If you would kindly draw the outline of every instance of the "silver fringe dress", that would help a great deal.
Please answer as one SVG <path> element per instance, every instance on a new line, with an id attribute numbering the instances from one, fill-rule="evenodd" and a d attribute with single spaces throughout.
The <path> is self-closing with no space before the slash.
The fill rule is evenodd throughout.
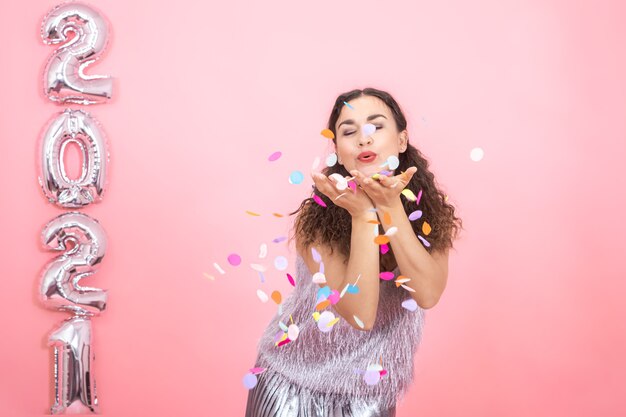
<path id="1" fill-rule="evenodd" d="M 295 289 L 283 303 L 281 315 L 277 314 L 269 323 L 259 342 L 256 366 L 267 369 L 259 375 L 257 385 L 249 391 L 245 417 L 395 417 L 396 405 L 413 381 L 413 358 L 421 339 L 425 313 L 418 305 L 414 312 L 402 307 L 402 302 L 410 298 L 410 294 L 402 288 L 396 286 L 393 280 L 381 282 L 379 302 L 375 324 L 370 331 L 357 330 L 342 318 L 331 331 L 325 333 L 319 330 L 312 314 L 315 310 L 319 285 L 312 281 L 312 275 L 301 256 L 296 257 L 297 276 Z M 300 329 L 299 338 L 278 348 L 275 343 L 277 332 L 281 332 L 278 322 L 290 323 L 290 316 Z M 366 385 L 363 375 L 368 366 L 381 363 L 387 374 L 375 385 Z M 344 294 L 353 298 L 359 294 Z M 331 305 L 330 310 L 340 318 Z M 397 268 L 393 272 L 396 277 L 399 272 Z"/>

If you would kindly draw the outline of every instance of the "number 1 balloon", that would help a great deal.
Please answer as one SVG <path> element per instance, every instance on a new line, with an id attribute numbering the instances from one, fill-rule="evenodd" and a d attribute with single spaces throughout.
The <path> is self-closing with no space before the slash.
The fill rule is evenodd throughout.
<path id="1" fill-rule="evenodd" d="M 39 182 L 45 195 L 49 201 L 65 208 L 80 208 L 102 199 L 106 186 L 106 177 L 109 155 L 106 137 L 96 121 L 89 113 L 78 110 L 67 109 L 49 122 L 48 126 L 40 140 Z M 82 163 L 80 179 L 76 180 L 68 178 L 64 165 L 64 154 L 66 147 L 70 142 L 77 143 L 82 152 Z"/>
<path id="2" fill-rule="evenodd" d="M 92 7 L 80 3 L 72 2 L 62 4 L 54 8 L 44 17 L 41 28 L 41 35 L 44 43 L 54 45 L 61 45 L 52 55 L 45 66 L 44 75 L 44 94 L 51 100 L 59 104 L 72 103 L 87 105 L 106 102 L 112 96 L 113 80 L 110 76 L 94 75 L 86 76 L 83 72 L 86 67 L 98 60 L 106 48 L 108 43 L 109 25 L 105 18 Z"/>

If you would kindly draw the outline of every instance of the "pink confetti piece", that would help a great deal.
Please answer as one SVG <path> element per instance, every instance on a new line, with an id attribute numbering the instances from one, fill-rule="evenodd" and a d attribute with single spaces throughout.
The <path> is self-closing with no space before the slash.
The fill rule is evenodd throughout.
<path id="1" fill-rule="evenodd" d="M 227 259 L 230 264 L 234 266 L 237 266 L 241 264 L 241 258 L 238 254 L 234 253 L 233 253 L 229 255 Z"/>
<path id="2" fill-rule="evenodd" d="M 356 182 L 352 180 L 348 182 L 348 187 L 356 193 L 357 189 L 357 186 Z"/>
<path id="3" fill-rule="evenodd" d="M 319 252 L 313 247 L 312 246 L 311 250 L 313 258 L 316 263 L 320 263 L 322 259 L 322 258 Z"/>
<path id="4" fill-rule="evenodd" d="M 296 284 L 294 279 L 288 272 L 287 274 L 286 273 L 287 277 L 287 278 L 290 284 L 294 287 L 296 286 Z"/>
<path id="5" fill-rule="evenodd" d="M 394 279 L 394 275 L 393 272 L 381 272 L 380 275 L 380 279 L 387 281 L 390 280 Z"/>
<path id="6" fill-rule="evenodd" d="M 250 372 L 256 375 L 260 374 L 266 371 L 266 368 L 256 367 L 250 369 Z"/>
<path id="7" fill-rule="evenodd" d="M 328 296 L 328 300 L 330 300 L 331 304 L 335 304 L 339 301 L 340 297 L 340 295 L 338 291 L 336 290 L 332 290 L 332 293 Z"/>
<path id="8" fill-rule="evenodd" d="M 389 250 L 389 246 L 386 244 L 382 244 L 384 245 L 380 245 L 380 251 L 383 255 L 387 253 Z"/>
<path id="9" fill-rule="evenodd" d="M 383 371 L 379 371 L 381 376 L 382 377 L 388 373 L 388 371 L 386 370 L 381 370 Z"/>
<path id="10" fill-rule="evenodd" d="M 269 162 L 270 161 L 275 161 L 279 159 L 281 157 L 282 153 L 279 151 L 277 151 L 273 153 L 268 157 Z"/>
<path id="11" fill-rule="evenodd" d="M 416 204 L 418 205 L 420 201 L 422 195 L 422 191 L 421 189 L 418 193 L 418 195 L 416 200 Z"/>
<path id="12" fill-rule="evenodd" d="M 317 195 L 315 193 L 313 196 L 314 201 L 318 204 L 323 207 L 327 207 L 326 203 Z"/>

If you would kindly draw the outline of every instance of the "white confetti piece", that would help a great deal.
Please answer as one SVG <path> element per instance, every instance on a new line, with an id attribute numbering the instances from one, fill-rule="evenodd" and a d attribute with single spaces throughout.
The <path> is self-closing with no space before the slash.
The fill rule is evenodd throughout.
<path id="1" fill-rule="evenodd" d="M 250 264 L 250 267 L 256 271 L 260 272 L 264 272 L 268 269 L 266 267 L 260 264 Z"/>
<path id="2" fill-rule="evenodd" d="M 259 257 L 260 259 L 264 259 L 267 255 L 267 244 L 264 243 L 260 245 L 259 253 Z"/>
<path id="3" fill-rule="evenodd" d="M 266 303 L 269 299 L 268 295 L 263 291 L 260 289 L 257 290 L 257 295 L 261 302 Z"/>
<path id="4" fill-rule="evenodd" d="M 385 236 L 391 236 L 397 233 L 398 229 L 397 227 L 393 226 L 389 228 L 385 234 Z"/>
<path id="5" fill-rule="evenodd" d="M 217 270 L 222 274 L 225 274 L 225 271 L 216 263 L 213 264 L 213 265 L 216 269 Z"/>
<path id="6" fill-rule="evenodd" d="M 363 322 L 355 315 L 354 314 L 354 319 L 358 326 L 362 329 L 365 327 Z"/>

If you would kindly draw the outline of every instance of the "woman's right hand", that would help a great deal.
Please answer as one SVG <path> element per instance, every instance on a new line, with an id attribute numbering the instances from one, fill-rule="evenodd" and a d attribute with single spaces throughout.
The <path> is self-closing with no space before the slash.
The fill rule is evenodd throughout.
<path id="1" fill-rule="evenodd" d="M 352 189 L 348 188 L 341 190 L 337 189 L 335 179 L 324 175 L 320 173 L 315 172 L 311 174 L 316 188 L 330 199 L 335 204 L 347 210 L 353 217 L 362 215 L 371 209 L 374 209 L 374 204 L 367 194 L 361 189 L 357 187 L 356 194 Z"/>

